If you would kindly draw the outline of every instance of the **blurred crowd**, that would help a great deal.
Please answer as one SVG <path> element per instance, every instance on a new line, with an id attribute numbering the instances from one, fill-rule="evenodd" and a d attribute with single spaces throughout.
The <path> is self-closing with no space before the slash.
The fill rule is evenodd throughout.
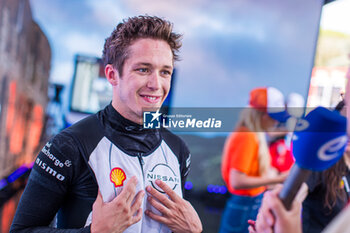
<path id="1" fill-rule="evenodd" d="M 280 91 L 272 87 L 253 88 L 249 96 L 249 105 L 242 111 L 240 120 L 234 130 L 227 139 L 223 150 L 222 165 L 222 176 L 231 194 L 230 198 L 227 203 L 221 219 L 220 233 L 233 232 L 262 232 L 322 232 L 329 224 L 345 207 L 349 201 L 350 157 L 350 147 L 346 146 L 343 156 L 331 167 L 322 171 L 311 171 L 305 179 L 300 188 L 290 211 L 285 209 L 279 197 L 282 184 L 288 176 L 295 160 L 293 153 L 293 133 L 299 120 L 304 113 L 304 98 L 297 93 L 293 93 L 285 99 Z M 341 100 L 333 111 L 345 116 L 345 101 Z"/>

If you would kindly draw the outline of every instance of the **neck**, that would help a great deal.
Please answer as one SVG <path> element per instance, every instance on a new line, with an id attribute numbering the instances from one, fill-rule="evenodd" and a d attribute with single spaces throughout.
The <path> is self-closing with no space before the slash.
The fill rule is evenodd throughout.
<path id="1" fill-rule="evenodd" d="M 143 119 L 142 116 L 131 115 L 125 114 L 118 108 L 118 104 L 114 101 L 112 101 L 112 105 L 115 110 L 123 117 L 128 120 L 140 125 L 144 124 L 143 123 Z"/>

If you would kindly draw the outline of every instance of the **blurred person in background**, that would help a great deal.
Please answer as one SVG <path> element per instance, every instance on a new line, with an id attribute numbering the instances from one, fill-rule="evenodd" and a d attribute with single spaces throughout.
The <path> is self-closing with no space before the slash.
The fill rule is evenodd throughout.
<path id="1" fill-rule="evenodd" d="M 234 132 L 230 135 L 225 144 L 223 154 L 221 170 L 223 178 L 231 194 L 231 196 L 227 203 L 221 220 L 220 233 L 239 232 L 248 232 L 248 219 L 255 219 L 259 209 L 263 194 L 267 186 L 283 182 L 287 174 L 278 175 L 272 177 L 268 174 L 271 169 L 271 160 L 266 137 L 266 132 L 273 130 L 279 121 L 284 122 L 289 117 L 286 112 L 283 94 L 275 88 L 271 87 L 254 88 L 250 93 L 249 107 L 245 108 L 241 113 L 239 121 Z"/>
<path id="2" fill-rule="evenodd" d="M 269 150 L 271 157 L 271 166 L 276 169 L 278 173 L 288 172 L 294 163 L 294 159 L 290 146 L 287 145 L 286 140 L 287 133 L 284 128 L 278 128 L 280 129 L 276 132 L 274 132 L 268 133 L 270 139 L 269 146 Z"/>
<path id="3" fill-rule="evenodd" d="M 288 172 L 293 165 L 295 160 L 292 151 L 292 137 L 293 133 L 297 120 L 303 116 L 304 110 L 305 102 L 303 97 L 298 93 L 293 92 L 288 95 L 286 103 L 287 111 L 290 116 L 287 121 L 279 124 L 278 129 L 273 132 L 268 132 L 269 140 L 269 151 L 271 155 L 271 166 L 277 169 L 278 173 Z"/>
<path id="4" fill-rule="evenodd" d="M 350 227 L 349 218 L 350 214 L 349 199 L 349 179 L 350 143 L 348 142 L 344 155 L 337 163 L 327 170 L 320 172 L 313 172 L 307 181 L 302 187 L 294 201 L 290 210 L 286 210 L 279 198 L 278 195 L 282 188 L 281 186 L 272 191 L 265 194 L 263 200 L 261 208 L 259 212 L 255 226 L 249 226 L 249 233 L 271 232 L 286 233 L 306 233 L 313 232 L 336 233 L 341 233 L 350 232 Z M 335 110 L 340 111 L 344 116 L 346 109 L 344 108 L 344 101 L 342 101 L 336 106 Z M 350 91 L 350 83 L 348 82 L 346 91 Z M 350 93 L 348 92 L 346 99 L 350 102 Z M 347 132 L 349 137 L 350 129 L 348 124 Z M 349 121 L 349 116 L 346 120 Z"/>
<path id="5" fill-rule="evenodd" d="M 303 232 L 317 233 L 322 231 L 329 223 L 345 206 L 349 199 L 350 164 L 350 146 L 349 142 L 343 156 L 337 163 L 328 169 L 321 172 L 313 172 L 304 184 L 301 189 L 304 194 L 302 195 L 307 197 L 302 203 L 302 222 Z M 344 101 L 342 101 L 334 108 L 340 112 L 344 105 Z"/>

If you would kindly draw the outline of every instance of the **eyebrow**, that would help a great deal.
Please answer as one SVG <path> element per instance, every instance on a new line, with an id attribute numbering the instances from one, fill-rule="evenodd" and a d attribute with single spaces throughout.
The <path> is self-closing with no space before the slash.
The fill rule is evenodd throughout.
<path id="1" fill-rule="evenodd" d="M 139 62 L 141 63 L 137 63 L 133 66 L 143 65 L 148 67 L 152 67 L 153 65 L 151 63 L 147 63 Z M 162 67 L 168 69 L 173 69 L 173 67 L 171 66 L 166 65 Z"/>

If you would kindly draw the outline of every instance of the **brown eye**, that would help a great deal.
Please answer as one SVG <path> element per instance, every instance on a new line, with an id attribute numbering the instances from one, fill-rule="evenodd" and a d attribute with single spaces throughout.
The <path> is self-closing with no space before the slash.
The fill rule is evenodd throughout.
<path id="1" fill-rule="evenodd" d="M 164 75 L 167 76 L 171 76 L 171 72 L 167 70 L 165 70 L 161 72 L 163 76 Z"/>

